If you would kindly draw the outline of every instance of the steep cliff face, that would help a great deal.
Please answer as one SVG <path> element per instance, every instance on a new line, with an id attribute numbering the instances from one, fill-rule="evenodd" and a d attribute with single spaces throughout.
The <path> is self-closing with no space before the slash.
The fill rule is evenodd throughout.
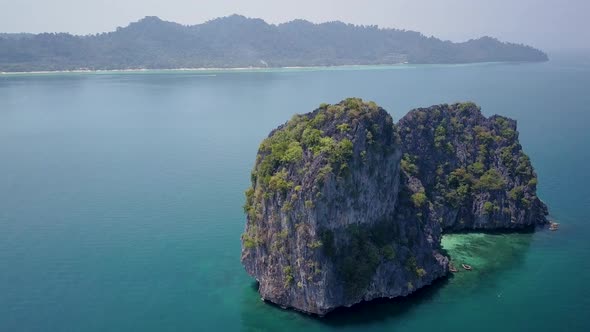
<path id="1" fill-rule="evenodd" d="M 547 208 L 536 195 L 537 178 L 530 161 L 518 141 L 518 134 L 515 121 L 498 115 L 487 118 L 482 115 L 479 107 L 472 103 L 450 104 L 412 110 L 398 122 L 404 153 L 401 164 L 402 168 L 402 182 L 415 203 L 423 208 L 429 219 L 438 220 L 446 231 L 482 229 L 521 229 L 546 222 Z"/>
<path id="2" fill-rule="evenodd" d="M 442 231 L 486 229 L 521 229 L 546 222 L 547 208 L 536 195 L 536 175 L 518 140 L 515 121 L 500 116 L 484 117 L 477 106 L 471 103 L 435 106 L 411 111 L 396 126 L 387 112 L 373 103 L 365 103 L 358 99 L 348 99 L 336 105 L 323 105 L 312 113 L 298 115 L 272 132 L 261 144 L 252 175 L 252 186 L 246 193 L 247 224 L 242 239 L 242 261 L 248 273 L 257 279 L 262 298 L 283 306 L 322 315 L 339 306 L 347 306 L 374 298 L 404 296 L 448 273 L 448 258 L 441 253 L 440 243 Z"/>
<path id="3" fill-rule="evenodd" d="M 349 99 L 336 105 L 323 105 L 312 113 L 297 116 L 274 131 L 261 144 L 252 176 L 252 186 L 246 193 L 247 226 L 243 237 L 242 261 L 248 273 L 258 280 L 260 293 L 263 298 L 285 307 L 322 315 L 335 308 L 381 297 L 394 297 L 407 294 L 446 274 L 448 259 L 440 253 L 440 225 L 417 211 L 414 205 L 400 208 L 400 204 L 408 205 L 409 195 L 400 195 L 400 162 L 402 153 L 397 129 L 388 113 L 373 103 L 364 103 L 358 99 Z"/>

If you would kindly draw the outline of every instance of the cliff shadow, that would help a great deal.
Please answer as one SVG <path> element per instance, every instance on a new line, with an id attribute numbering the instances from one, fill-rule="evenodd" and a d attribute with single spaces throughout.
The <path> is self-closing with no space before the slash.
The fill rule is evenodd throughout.
<path id="1" fill-rule="evenodd" d="M 250 298 L 247 307 L 251 313 L 243 316 L 246 330 L 273 329 L 281 327 L 285 320 L 292 321 L 297 321 L 304 326 L 311 327 L 320 327 L 324 325 L 332 327 L 357 326 L 403 316 L 412 310 L 431 301 L 449 282 L 454 277 L 450 275 L 434 281 L 431 285 L 424 287 L 405 297 L 390 299 L 385 298 L 362 302 L 349 307 L 339 308 L 322 317 L 315 315 L 303 313 L 290 308 L 285 309 L 269 301 L 261 301 L 258 296 L 254 299 Z M 250 294 L 254 293 L 258 294 L 258 283 L 253 280 L 244 290 Z M 258 314 L 252 315 L 255 310 Z M 254 315 L 257 319 L 251 319 Z"/>
<path id="2" fill-rule="evenodd" d="M 522 268 L 535 234 L 535 227 L 519 230 L 504 230 L 485 232 L 470 232 L 445 235 L 442 242 L 445 252 L 460 271 L 448 275 L 448 277 L 439 279 L 429 286 L 420 289 L 406 297 L 391 299 L 377 299 L 372 301 L 360 303 L 349 308 L 339 308 L 318 320 L 322 324 L 334 327 L 368 324 L 384 320 L 399 318 L 410 312 L 430 303 L 438 298 L 451 298 L 456 301 L 460 301 L 476 296 L 484 289 L 495 292 L 501 297 L 504 273 L 513 271 Z M 469 264 L 473 267 L 473 271 L 466 271 L 460 267 L 464 263 Z"/>
<path id="3" fill-rule="evenodd" d="M 324 318 L 318 318 L 320 323 L 334 328 L 355 325 L 362 325 L 387 320 L 393 318 L 400 317 L 420 306 L 430 301 L 447 285 L 454 276 L 450 275 L 434 281 L 431 285 L 422 288 L 405 297 L 400 297 L 392 299 L 383 298 L 359 303 L 350 307 L 345 307 L 339 308 L 329 313 Z"/>
<path id="4" fill-rule="evenodd" d="M 264 329 L 281 329 L 286 319 L 309 328 L 321 328 L 322 326 L 331 328 L 360 327 L 388 320 L 402 320 L 414 311 L 421 310 L 443 298 L 451 301 L 458 302 L 477 296 L 483 290 L 502 293 L 501 282 L 505 272 L 510 272 L 522 267 L 527 253 L 535 234 L 531 229 L 508 233 L 500 231 L 488 232 L 448 234 L 443 237 L 443 247 L 458 268 L 458 272 L 437 280 L 430 285 L 422 288 L 405 297 L 390 299 L 378 299 L 359 303 L 350 307 L 339 308 L 322 317 L 298 312 L 292 309 L 284 309 L 272 303 L 260 301 L 257 282 L 251 282 L 245 289 L 250 299 L 245 307 L 250 314 L 243 313 L 244 321 L 251 330 Z M 473 271 L 465 271 L 460 266 L 462 262 L 473 266 Z"/>

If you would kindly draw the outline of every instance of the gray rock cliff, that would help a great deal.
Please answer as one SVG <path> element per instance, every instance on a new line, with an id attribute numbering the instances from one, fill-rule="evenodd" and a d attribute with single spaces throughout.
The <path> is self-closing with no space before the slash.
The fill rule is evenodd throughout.
<path id="1" fill-rule="evenodd" d="M 441 105 L 411 111 L 396 126 L 387 112 L 374 103 L 352 98 L 335 105 L 322 105 L 313 112 L 296 116 L 270 133 L 260 146 L 251 179 L 253 184 L 246 192 L 246 228 L 242 238 L 242 262 L 247 272 L 257 280 L 262 298 L 278 305 L 314 314 L 323 315 L 336 308 L 374 299 L 404 296 L 448 274 L 448 260 L 440 246 L 441 232 L 480 229 L 519 229 L 546 222 L 547 209 L 536 195 L 536 176 L 528 158 L 521 150 L 515 121 L 498 116 L 485 118 L 473 103 Z"/>
<path id="2" fill-rule="evenodd" d="M 537 177 L 529 158 L 523 151 L 518 141 L 518 133 L 516 129 L 516 121 L 497 115 L 487 118 L 481 114 L 479 107 L 472 103 L 460 103 L 451 105 L 439 105 L 426 108 L 412 110 L 399 121 L 399 128 L 404 154 L 402 161 L 402 180 L 409 189 L 414 198 L 422 199 L 429 218 L 440 222 L 445 231 L 452 231 L 482 229 L 490 230 L 505 229 L 522 229 L 546 222 L 547 208 L 536 195 Z"/>
<path id="3" fill-rule="evenodd" d="M 364 300 L 406 295 L 446 274 L 448 259 L 440 253 L 440 236 L 439 225 L 424 218 L 395 218 L 407 212 L 398 211 L 400 184 L 400 159 L 402 155 L 399 138 L 390 115 L 373 103 L 365 103 L 357 99 L 349 99 L 337 105 L 324 105 L 311 113 L 297 116 L 271 133 L 261 145 L 252 175 L 252 186 L 246 193 L 247 226 L 243 238 L 242 261 L 248 273 L 257 279 L 262 298 L 285 307 L 291 307 L 304 312 L 322 315 L 340 306 L 349 306 Z"/>

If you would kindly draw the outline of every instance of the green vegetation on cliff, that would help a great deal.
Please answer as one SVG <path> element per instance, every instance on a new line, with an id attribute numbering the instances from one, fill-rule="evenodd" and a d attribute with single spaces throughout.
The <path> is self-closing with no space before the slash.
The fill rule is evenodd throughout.
<path id="1" fill-rule="evenodd" d="M 439 105 L 426 108 L 413 110 L 400 121 L 400 131 L 404 145 L 404 157 L 401 165 L 406 178 L 417 180 L 424 189 L 417 187 L 412 189 L 414 204 L 419 207 L 427 200 L 433 203 L 433 211 L 429 212 L 433 218 L 441 218 L 445 215 L 449 215 L 449 209 L 458 209 L 457 220 L 445 220 L 446 228 L 493 227 L 498 224 L 502 224 L 506 227 L 521 227 L 543 221 L 545 208 L 535 195 L 537 180 L 529 158 L 524 153 L 518 141 L 518 134 L 515 121 L 497 115 L 487 118 L 482 115 L 479 107 L 472 103 L 460 103 L 451 105 Z M 521 207 L 530 207 L 535 204 L 535 209 L 531 211 L 522 210 Z M 476 227 L 473 223 L 482 223 Z"/>
<path id="2" fill-rule="evenodd" d="M 260 145 L 251 177 L 252 187 L 247 190 L 244 210 L 247 215 L 246 229 L 242 237 L 242 260 L 247 271 L 259 281 L 262 298 L 307 312 L 323 314 L 336 307 L 374 298 L 406 295 L 448 273 L 448 259 L 440 248 L 442 230 L 522 228 L 546 222 L 547 207 L 536 196 L 537 179 L 530 162 L 519 144 L 515 121 L 497 116 L 486 118 L 474 103 L 464 103 L 413 110 L 394 125 L 390 115 L 373 103 L 351 98 L 334 105 L 323 104 L 311 113 L 297 115 L 273 131 Z"/>
<path id="3" fill-rule="evenodd" d="M 344 177 L 348 174 L 350 166 L 348 162 L 353 155 L 352 135 L 349 131 L 351 126 L 366 118 L 374 117 L 379 108 L 375 103 L 364 103 L 361 99 L 350 98 L 337 105 L 322 104 L 315 112 L 304 115 L 296 115 L 288 122 L 273 132 L 261 143 L 256 166 L 252 173 L 252 182 L 259 184 L 257 191 L 251 188 L 246 191 L 246 202 L 244 209 L 252 218 L 256 217 L 256 208 L 259 204 L 261 199 L 269 198 L 276 194 L 284 194 L 297 186 L 301 189 L 301 183 L 294 182 L 292 178 L 299 178 L 299 174 L 310 171 L 311 165 L 302 162 L 306 155 L 321 160 L 315 180 L 315 184 L 319 187 L 328 176 Z M 392 146 L 375 143 L 377 136 L 393 137 L 393 124 L 389 123 L 385 129 L 377 126 L 367 129 L 365 134 L 367 143 L 371 149 L 378 149 L 391 150 Z M 312 206 L 313 201 L 308 201 L 306 205 Z M 291 171 L 298 174 L 289 174 L 287 168 Z M 367 154 L 364 149 L 360 154 Z"/>

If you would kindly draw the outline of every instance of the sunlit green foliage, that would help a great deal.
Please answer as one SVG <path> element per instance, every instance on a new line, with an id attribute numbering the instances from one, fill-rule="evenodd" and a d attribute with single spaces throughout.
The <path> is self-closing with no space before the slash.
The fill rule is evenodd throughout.
<path id="1" fill-rule="evenodd" d="M 490 169 L 482 175 L 479 179 L 475 184 L 474 188 L 478 190 L 485 190 L 483 191 L 492 190 L 500 190 L 504 188 L 505 183 L 500 173 L 495 169 Z"/>
<path id="2" fill-rule="evenodd" d="M 448 185 L 452 188 L 457 188 L 461 185 L 466 184 L 471 184 L 473 181 L 473 175 L 468 172 L 465 168 L 457 168 L 449 174 L 448 179 Z"/>
<path id="3" fill-rule="evenodd" d="M 411 199 L 413 203 L 417 208 L 421 208 L 426 202 L 427 201 L 427 197 L 425 193 L 423 192 L 416 192 L 418 193 L 414 193 L 411 197 Z"/>
<path id="4" fill-rule="evenodd" d="M 290 287 L 293 283 L 294 279 L 293 272 L 293 270 L 291 266 L 287 266 L 283 268 L 284 280 L 284 287 L 286 288 Z"/>
<path id="5" fill-rule="evenodd" d="M 518 187 L 514 187 L 511 191 L 510 189 L 509 194 L 510 199 L 515 200 L 513 201 L 518 201 L 522 199 L 524 195 L 524 187 L 520 186 L 516 186 Z"/>
<path id="6" fill-rule="evenodd" d="M 413 176 L 417 175 L 419 170 L 417 165 L 416 164 L 416 160 L 415 156 L 412 156 L 407 153 L 403 155 L 401 162 L 401 166 L 402 170 L 410 175 L 414 175 Z"/>
<path id="7" fill-rule="evenodd" d="M 345 138 L 338 143 L 333 145 L 333 150 L 329 154 L 329 158 L 330 162 L 335 163 L 344 163 L 352 157 L 353 153 L 353 143 L 349 139 Z"/>
<path id="8" fill-rule="evenodd" d="M 337 125 L 337 129 L 342 133 L 344 133 L 350 130 L 350 125 L 347 123 L 344 123 Z"/>
<path id="9" fill-rule="evenodd" d="M 538 179 L 535 177 L 530 179 L 527 185 L 532 188 L 534 189 L 538 183 Z"/>
<path id="10" fill-rule="evenodd" d="M 256 248 L 262 242 L 255 236 L 251 236 L 251 235 L 247 233 L 243 233 L 245 234 L 242 234 L 242 240 L 245 248 L 250 249 Z M 255 229 L 252 231 L 255 232 Z"/>
<path id="11" fill-rule="evenodd" d="M 315 240 L 308 244 L 307 245 L 308 248 L 312 249 L 316 249 L 322 247 L 323 243 L 319 240 Z"/>
<path id="12" fill-rule="evenodd" d="M 440 148 L 442 147 L 442 143 L 446 140 L 446 130 L 444 126 L 444 122 L 436 126 L 434 140 L 435 146 L 436 148 Z"/>
<path id="13" fill-rule="evenodd" d="M 372 145 L 374 142 L 373 135 L 371 131 L 370 130 L 366 130 L 366 136 L 367 144 Z"/>
<path id="14" fill-rule="evenodd" d="M 484 204 L 483 209 L 486 214 L 491 214 L 494 210 L 494 204 L 488 201 L 487 200 Z"/>
<path id="15" fill-rule="evenodd" d="M 303 155 L 303 150 L 299 142 L 295 141 L 294 141 L 290 143 L 289 144 L 287 150 L 286 150 L 281 159 L 282 161 L 286 163 L 297 162 L 301 160 Z"/>
<path id="16" fill-rule="evenodd" d="M 468 169 L 471 174 L 479 176 L 480 175 L 484 173 L 485 169 L 485 165 L 481 162 L 478 161 L 468 166 Z"/>
<path id="17" fill-rule="evenodd" d="M 323 134 L 320 130 L 314 128 L 308 127 L 303 131 L 302 138 L 302 142 L 307 148 L 311 150 L 320 143 L 320 140 Z"/>
<path id="18" fill-rule="evenodd" d="M 416 276 L 419 278 L 420 278 L 424 277 L 427 273 L 425 269 L 423 268 L 417 268 L 415 271 Z"/>
<path id="19" fill-rule="evenodd" d="M 244 213 L 246 213 L 252 221 L 255 219 L 256 215 L 256 205 L 257 207 L 255 200 L 255 190 L 251 187 L 245 191 L 246 201 L 243 207 Z"/>
<path id="20" fill-rule="evenodd" d="M 320 169 L 316 177 L 316 181 L 315 182 L 319 184 L 322 184 L 326 178 L 328 176 L 333 173 L 333 169 L 331 165 L 329 164 L 327 164 Z"/>
<path id="21" fill-rule="evenodd" d="M 270 190 L 278 192 L 284 193 L 293 187 L 293 182 L 289 181 L 288 180 L 288 175 L 287 170 L 283 168 L 282 170 L 278 172 L 271 176 L 271 177 L 268 184 Z"/>

